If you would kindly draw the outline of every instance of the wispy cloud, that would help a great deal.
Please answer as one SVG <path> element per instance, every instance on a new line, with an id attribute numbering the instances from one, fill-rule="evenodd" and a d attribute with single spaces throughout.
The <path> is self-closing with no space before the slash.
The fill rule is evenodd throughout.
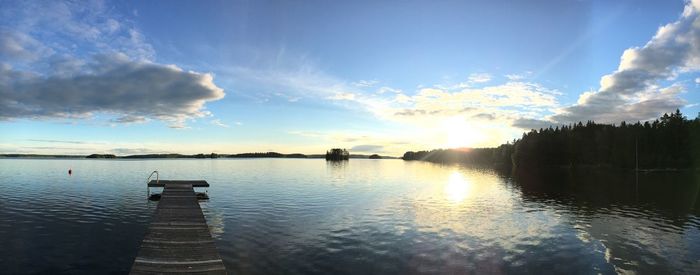
<path id="1" fill-rule="evenodd" d="M 225 128 L 229 128 L 230 126 L 224 123 L 219 119 L 214 119 L 210 121 L 211 124 L 221 127 Z"/>
<path id="2" fill-rule="evenodd" d="M 364 144 L 362 145 L 357 145 L 350 148 L 350 152 L 373 153 L 380 153 L 384 152 L 384 146 L 382 145 L 378 145 Z"/>
<path id="3" fill-rule="evenodd" d="M 351 93 L 337 92 L 337 93 L 331 96 L 327 97 L 328 99 L 335 100 L 354 100 L 355 98 L 355 94 Z"/>
<path id="4" fill-rule="evenodd" d="M 294 96 L 328 100 L 340 106 L 346 106 L 355 110 L 361 109 L 381 120 L 411 132 L 415 137 L 411 142 L 415 144 L 431 144 L 425 146 L 439 146 L 450 128 L 447 122 L 460 124 L 453 127 L 471 127 L 475 131 L 493 132 L 500 131 L 497 136 L 502 138 L 481 140 L 478 145 L 484 146 L 497 144 L 520 134 L 521 130 L 510 126 L 519 117 L 543 117 L 559 106 L 556 98 L 560 93 L 536 83 L 517 81 L 512 81 L 475 88 L 468 84 L 461 85 L 425 87 L 409 92 L 386 85 L 378 88 L 368 87 L 362 88 L 320 71 L 308 60 L 302 60 L 297 66 L 289 65 L 264 69 L 240 68 L 228 71 L 235 78 L 242 79 L 241 83 L 253 83 L 252 88 L 262 91 L 255 96 L 264 95 L 265 91 L 275 91 L 272 95 L 283 98 Z M 325 142 L 342 142 L 348 146 L 358 145 L 349 143 L 353 137 L 347 134 L 302 132 L 298 131 L 291 133 L 309 138 L 321 139 Z M 384 149 L 394 153 L 400 147 L 388 138 L 377 138 L 375 142 L 366 141 L 362 143 L 388 146 Z M 482 73 L 471 75 L 471 83 L 487 84 L 492 79 L 490 74 Z"/>
<path id="5" fill-rule="evenodd" d="M 398 89 L 386 86 L 382 86 L 384 87 L 380 87 L 377 91 L 378 94 L 383 94 L 387 93 L 400 94 L 404 92 L 400 89 Z"/>
<path id="6" fill-rule="evenodd" d="M 225 68 L 220 69 L 228 77 L 235 80 L 239 83 L 239 89 L 248 91 L 245 93 L 239 93 L 239 96 L 247 96 L 260 99 L 275 98 L 282 98 L 287 101 L 291 99 L 297 101 L 306 98 L 331 98 L 337 95 L 340 97 L 362 90 L 361 89 L 337 78 L 316 69 L 313 64 L 306 61 L 299 61 L 303 62 L 297 66 L 291 65 L 289 67 L 279 68 L 275 67 L 269 68 L 243 67 Z"/>
<path id="7" fill-rule="evenodd" d="M 524 73 L 526 74 L 508 74 L 504 75 L 508 80 L 513 81 L 521 81 L 525 79 L 529 73 Z"/>
<path id="8" fill-rule="evenodd" d="M 42 47 L 50 48 L 49 53 L 65 54 L 72 55 L 77 52 L 90 53 L 109 53 L 120 52 L 129 53 L 130 57 L 139 60 L 153 60 L 155 52 L 152 46 L 146 42 L 142 34 L 128 17 L 118 13 L 102 1 L 81 2 L 55 1 L 48 2 L 36 1 L 19 1 L 9 5 L 4 5 L 0 13 L 3 19 L 1 23 L 5 29 L 24 37 L 22 41 L 41 41 Z M 38 43 L 21 43 L 20 47 Z M 32 55 L 42 51 L 29 50 Z M 77 58 L 84 58 L 89 56 L 77 56 Z"/>
<path id="9" fill-rule="evenodd" d="M 315 131 L 295 130 L 297 131 L 290 131 L 287 133 L 294 135 L 296 135 L 304 137 L 317 138 L 321 138 L 326 136 L 326 134 L 321 132 Z"/>
<path id="10" fill-rule="evenodd" d="M 491 81 L 492 77 L 490 74 L 486 73 L 474 73 L 470 75 L 469 74 L 468 80 L 469 82 L 474 83 L 485 83 Z"/>
<path id="11" fill-rule="evenodd" d="M 372 87 L 376 85 L 376 84 L 380 82 L 376 80 L 359 80 L 361 81 L 352 82 L 351 84 L 357 87 L 364 88 Z"/>
<path id="12" fill-rule="evenodd" d="M 53 54 L 53 50 L 45 46 L 40 42 L 26 34 L 12 30 L 6 27 L 0 27 L 0 57 L 6 60 L 21 60 L 34 61 L 39 58 Z"/>
<path id="13" fill-rule="evenodd" d="M 48 143 L 54 143 L 73 144 L 97 144 L 93 142 L 80 141 L 60 140 L 40 139 L 27 139 L 27 141 L 35 142 Z"/>

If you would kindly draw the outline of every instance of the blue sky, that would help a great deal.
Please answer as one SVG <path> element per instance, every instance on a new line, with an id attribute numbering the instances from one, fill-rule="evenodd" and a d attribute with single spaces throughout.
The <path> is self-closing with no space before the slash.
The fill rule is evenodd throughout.
<path id="1" fill-rule="evenodd" d="M 0 0 L 0 128 L 0 153 L 128 154 L 166 152 L 180 153 L 269 151 L 319 153 L 331 147 L 349 147 L 353 152 L 399 155 L 407 150 L 493 146 L 516 138 L 529 129 L 590 119 L 603 122 L 648 120 L 679 108 L 692 119 L 699 113 L 700 23 L 696 23 L 700 4 L 683 1 L 384 1 L 144 1 L 75 3 Z"/>

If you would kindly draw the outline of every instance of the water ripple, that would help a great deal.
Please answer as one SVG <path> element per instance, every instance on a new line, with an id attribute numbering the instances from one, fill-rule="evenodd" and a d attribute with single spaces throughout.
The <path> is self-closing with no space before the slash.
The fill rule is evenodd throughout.
<path id="1" fill-rule="evenodd" d="M 0 270 L 9 273 L 126 273 L 129 269 L 156 204 L 145 200 L 144 180 L 150 170 L 159 170 L 164 178 L 201 178 L 209 181 L 211 199 L 201 205 L 220 253 L 230 273 L 259 274 L 403 274 L 526 273 L 692 273 L 697 271 L 700 254 L 700 219 L 692 196 L 677 196 L 700 191 L 696 177 L 678 176 L 677 184 L 659 184 L 650 176 L 638 185 L 596 186 L 602 180 L 586 177 L 575 183 L 518 180 L 484 170 L 395 160 L 368 161 L 358 160 L 333 165 L 322 160 L 255 159 L 111 161 L 89 160 L 0 160 Z M 66 167 L 73 167 L 74 176 L 66 176 Z"/>

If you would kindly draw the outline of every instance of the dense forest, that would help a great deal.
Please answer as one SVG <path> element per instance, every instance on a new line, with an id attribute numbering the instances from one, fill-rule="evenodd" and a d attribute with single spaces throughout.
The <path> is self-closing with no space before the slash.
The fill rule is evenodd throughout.
<path id="1" fill-rule="evenodd" d="M 673 113 L 665 114 L 657 120 L 630 124 L 623 122 L 618 125 L 598 124 L 592 121 L 530 131 L 523 134 L 522 138 L 495 148 L 456 149 L 410 152 L 404 154 L 403 160 L 421 160 L 445 163 L 461 163 L 521 167 L 544 166 L 565 166 L 569 167 L 586 166 L 594 166 L 624 168 L 635 168 L 637 164 L 640 169 L 687 168 L 700 168 L 700 117 L 689 120 L 677 110 Z"/>
<path id="2" fill-rule="evenodd" d="M 403 157 L 404 160 L 418 160 L 441 163 L 462 163 L 472 165 L 482 165 L 504 167 L 511 167 L 511 157 L 514 147 L 510 144 L 505 144 L 495 148 L 482 148 L 448 149 L 439 149 L 428 151 L 406 152 Z"/>

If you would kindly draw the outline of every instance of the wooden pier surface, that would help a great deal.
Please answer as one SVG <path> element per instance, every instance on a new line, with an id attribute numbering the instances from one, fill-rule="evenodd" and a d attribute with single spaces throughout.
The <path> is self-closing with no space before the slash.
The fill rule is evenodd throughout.
<path id="1" fill-rule="evenodd" d="M 195 193 L 193 187 L 205 187 L 210 185 L 204 181 L 168 181 L 162 180 L 157 183 L 153 180 L 148 185 L 152 187 L 164 187 L 162 194 L 153 219 L 142 242 L 139 252 L 132 267 L 130 274 L 190 273 L 217 274 L 226 274 L 225 267 L 212 238 Z"/>

